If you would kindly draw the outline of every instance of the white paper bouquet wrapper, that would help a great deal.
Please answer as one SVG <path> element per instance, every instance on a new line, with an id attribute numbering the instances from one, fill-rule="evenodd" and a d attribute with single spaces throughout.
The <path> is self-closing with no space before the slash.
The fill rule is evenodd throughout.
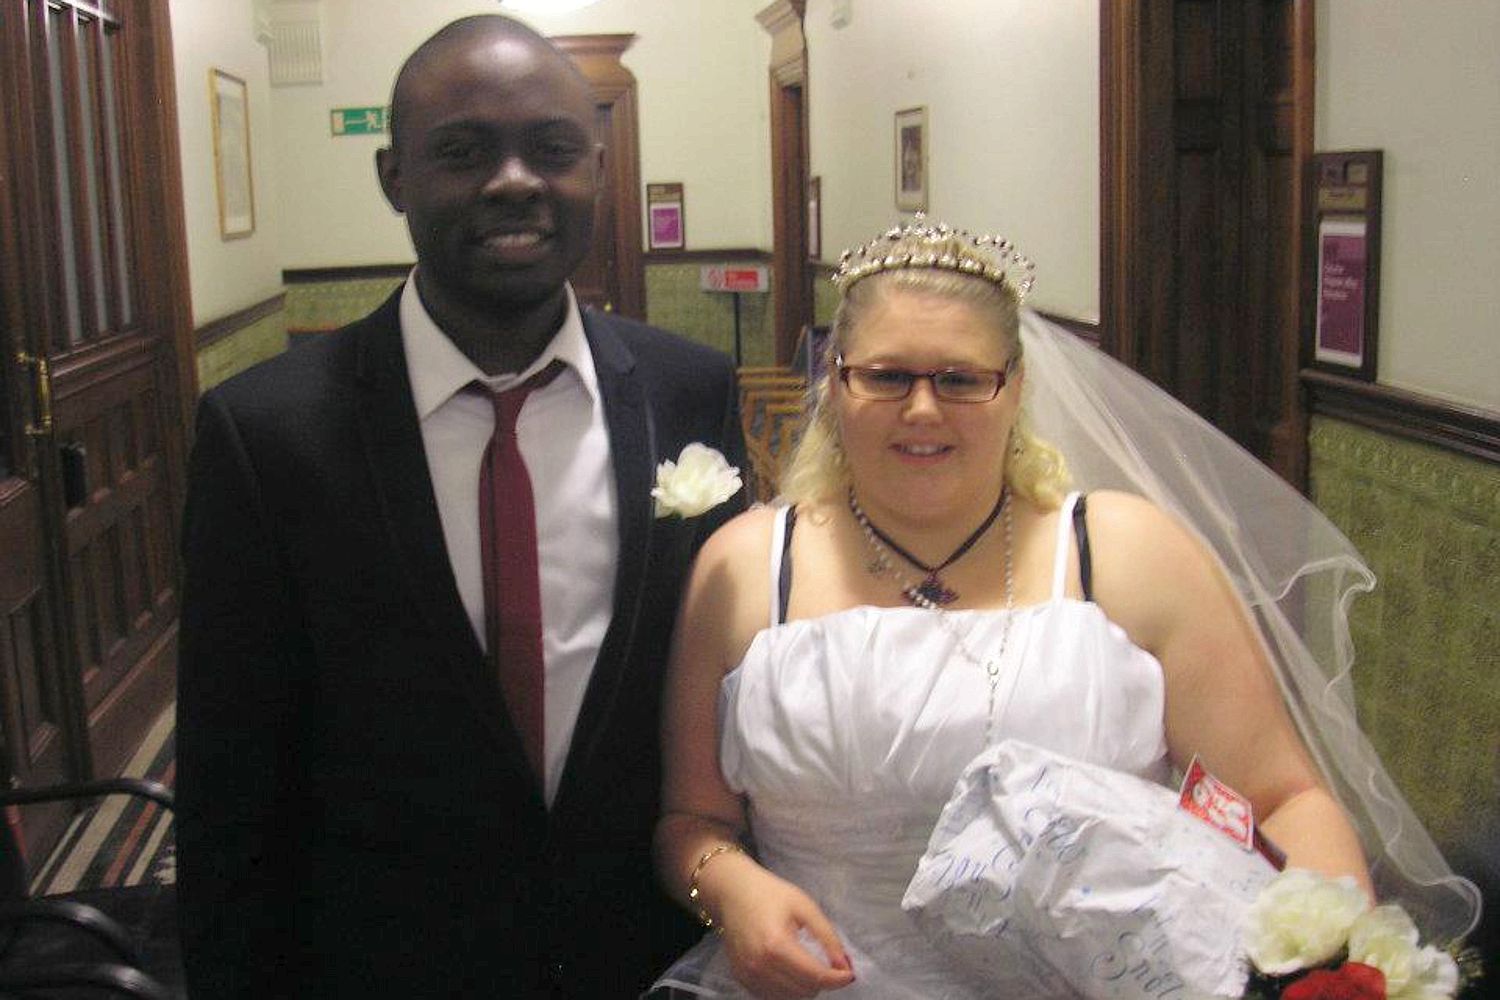
<path id="1" fill-rule="evenodd" d="M 998 995 L 1156 1000 L 1241 996 L 1248 978 L 1240 942 L 1249 906 L 1276 871 L 1267 861 L 1200 819 L 1181 810 L 1175 793 L 1145 779 L 1061 756 L 1019 741 L 1005 740 L 976 757 L 958 780 L 901 903 L 937 947 L 993 980 Z"/>

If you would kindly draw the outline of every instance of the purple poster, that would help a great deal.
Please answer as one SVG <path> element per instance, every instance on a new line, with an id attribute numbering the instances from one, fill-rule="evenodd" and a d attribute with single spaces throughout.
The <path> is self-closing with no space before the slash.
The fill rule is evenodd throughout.
<path id="1" fill-rule="evenodd" d="M 663 248 L 667 249 L 682 248 L 684 244 L 681 203 L 661 203 L 650 205 L 650 244 L 653 249 Z"/>
<path id="2" fill-rule="evenodd" d="M 1318 309 L 1315 348 L 1315 359 L 1356 367 L 1362 365 L 1365 347 L 1364 327 L 1366 308 L 1366 227 L 1364 221 L 1346 220 L 1326 220 L 1319 227 Z"/>

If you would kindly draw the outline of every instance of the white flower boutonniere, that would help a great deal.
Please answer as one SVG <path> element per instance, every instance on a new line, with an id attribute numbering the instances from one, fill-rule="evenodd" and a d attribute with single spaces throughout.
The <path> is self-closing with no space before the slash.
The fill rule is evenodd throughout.
<path id="1" fill-rule="evenodd" d="M 654 502 L 655 516 L 661 518 L 675 515 L 685 518 L 697 516 L 724 502 L 740 490 L 742 483 L 738 468 L 729 465 L 723 453 L 695 441 L 686 445 L 675 462 L 669 460 L 659 463 L 655 485 L 651 492 Z"/>

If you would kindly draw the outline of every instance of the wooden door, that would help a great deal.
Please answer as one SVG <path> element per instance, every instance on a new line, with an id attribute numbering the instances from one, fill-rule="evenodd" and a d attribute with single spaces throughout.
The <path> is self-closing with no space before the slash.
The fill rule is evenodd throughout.
<path id="1" fill-rule="evenodd" d="M 1304 198 L 1300 169 L 1312 153 L 1312 6 L 1310 0 L 1101 0 L 1102 104 L 1103 346 L 1183 400 L 1299 487 L 1305 470 L 1305 418 L 1297 386 L 1300 261 Z"/>
<path id="2" fill-rule="evenodd" d="M 619 59 L 634 40 L 634 34 L 557 36 L 550 39 L 569 55 L 590 84 L 596 107 L 595 136 L 606 147 L 605 176 L 599 193 L 594 240 L 590 252 L 570 279 L 579 302 L 645 321 L 646 313 L 641 213 L 636 80 Z"/>
<path id="3" fill-rule="evenodd" d="M 0 258 L 0 343 L 6 364 L 4 418 L 0 430 L 0 697 L 7 766 L 15 783 L 29 785 L 118 771 L 174 691 L 177 602 L 176 535 L 185 424 L 179 344 L 190 336 L 166 0 L 14 0 L 0 19 L 0 124 L 0 218 L 5 252 Z M 25 816 L 25 840 L 34 848 L 54 833 L 57 814 L 38 809 Z"/>

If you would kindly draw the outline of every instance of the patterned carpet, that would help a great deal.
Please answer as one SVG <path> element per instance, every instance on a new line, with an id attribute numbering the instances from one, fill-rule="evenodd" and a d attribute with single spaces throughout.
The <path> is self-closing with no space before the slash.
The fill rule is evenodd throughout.
<path id="1" fill-rule="evenodd" d="M 175 883 L 175 861 L 172 816 L 157 803 L 128 796 L 109 796 L 76 817 L 47 861 L 34 873 L 33 892 L 39 894 L 140 884 L 151 881 L 166 884 Z M 126 776 L 150 778 L 173 787 L 175 773 L 174 706 L 167 706 L 124 771 Z"/>

